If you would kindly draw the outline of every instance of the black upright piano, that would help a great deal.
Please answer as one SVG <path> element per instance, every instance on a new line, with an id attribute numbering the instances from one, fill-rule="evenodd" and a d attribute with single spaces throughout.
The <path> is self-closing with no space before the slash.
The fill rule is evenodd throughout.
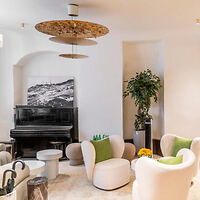
<path id="1" fill-rule="evenodd" d="M 66 146 L 69 143 L 78 141 L 78 108 L 73 107 L 67 108 L 69 107 L 59 107 L 39 106 L 17 105 L 15 108 L 14 116 L 14 120 L 15 128 L 10 130 L 10 137 L 15 139 L 15 153 L 16 157 L 35 157 L 37 151 L 50 148 L 53 148 L 52 142 L 65 142 Z"/>

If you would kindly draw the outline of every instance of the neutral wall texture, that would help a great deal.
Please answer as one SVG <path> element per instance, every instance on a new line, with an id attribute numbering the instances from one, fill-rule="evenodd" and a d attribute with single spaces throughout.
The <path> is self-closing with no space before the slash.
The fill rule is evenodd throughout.
<path id="1" fill-rule="evenodd" d="M 178 35 L 172 39 L 169 38 L 165 45 L 165 132 L 180 135 L 184 137 L 192 138 L 196 136 L 200 136 L 199 126 L 200 116 L 200 104 L 199 106 L 200 98 L 200 38 L 193 35 L 188 34 L 181 37 Z"/>
<path id="2" fill-rule="evenodd" d="M 80 139 L 90 139 L 93 134 L 105 132 L 109 134 L 116 134 L 123 135 L 122 88 L 123 55 L 122 46 L 123 41 L 144 41 L 163 40 L 164 64 L 164 85 L 165 111 L 164 115 L 165 121 L 165 133 L 172 133 L 188 137 L 192 137 L 199 136 L 199 130 L 198 126 L 199 118 L 199 103 L 200 97 L 199 90 L 200 86 L 199 77 L 200 73 L 199 69 L 200 63 L 199 55 L 200 49 L 200 44 L 199 29 L 194 30 L 194 32 L 181 31 L 175 32 L 167 32 L 150 30 L 145 31 L 133 30 L 113 30 L 106 36 L 97 40 L 99 44 L 94 47 L 88 47 L 80 48 L 79 52 L 90 55 L 89 59 L 80 60 L 79 65 L 80 73 L 80 85 L 78 85 L 80 104 L 79 102 Z M 47 36 L 26 31 L 8 31 L 2 30 L 4 37 L 4 46 L 0 51 L 0 112 L 0 140 L 9 139 L 9 131 L 13 126 L 14 87 L 13 86 L 13 66 L 17 64 L 19 60 L 25 56 L 34 52 L 45 51 L 70 52 L 70 48 L 66 46 L 50 43 Z M 52 72 L 58 69 L 51 68 L 49 73 L 55 74 Z M 50 63 L 44 60 L 45 65 Z"/>
<path id="3" fill-rule="evenodd" d="M 122 93 L 122 83 L 121 52 L 121 41 L 116 38 L 112 35 L 112 41 L 110 36 L 98 39 L 99 45 L 92 47 L 84 47 L 79 49 L 80 53 L 84 52 L 90 56 L 90 59 L 80 60 L 72 60 L 60 58 L 56 52 L 71 52 L 71 47 L 69 46 L 56 44 L 49 42 L 47 38 L 33 34 L 21 34 L 20 36 L 23 40 L 20 45 L 23 51 L 16 55 L 17 59 L 11 59 L 9 63 L 1 65 L 2 69 L 8 72 L 8 65 L 10 70 L 6 79 L 6 82 L 10 81 L 8 86 L 9 90 L 4 89 L 3 93 L 11 95 L 10 100 L 2 99 L 1 103 L 7 107 L 2 108 L 7 115 L 1 125 L 0 128 L 5 134 L 0 134 L 0 139 L 9 139 L 9 131 L 13 126 L 13 108 L 16 103 L 25 102 L 26 96 L 26 84 L 28 76 L 74 76 L 76 84 L 77 105 L 79 109 L 79 128 L 80 140 L 91 139 L 94 134 L 115 134 L 122 135 L 122 103 L 121 99 Z M 5 42 L 6 47 L 16 49 L 18 48 L 14 44 L 9 45 Z M 2 57 L 5 63 L 6 63 L 9 58 L 9 53 L 7 53 L 7 57 Z M 118 59 L 111 59 L 113 55 L 112 47 L 115 51 L 114 55 Z M 13 85 L 13 70 L 14 72 L 14 76 L 15 88 Z M 4 114 L 0 111 L 0 118 Z M 2 77 L 1 83 L 5 84 Z M 30 36 L 31 35 L 32 41 L 29 40 Z M 11 37 L 15 38 L 14 33 Z"/>

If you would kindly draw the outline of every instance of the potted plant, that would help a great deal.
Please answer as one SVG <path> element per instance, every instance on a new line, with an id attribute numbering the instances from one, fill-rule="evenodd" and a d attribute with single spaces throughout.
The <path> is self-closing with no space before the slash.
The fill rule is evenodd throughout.
<path id="1" fill-rule="evenodd" d="M 154 102 L 157 102 L 159 89 L 162 87 L 161 82 L 159 77 L 152 73 L 150 69 L 147 69 L 142 72 L 138 73 L 136 73 L 136 76 L 132 78 L 128 81 L 127 80 L 128 84 L 123 94 L 124 98 L 130 95 L 135 101 L 135 104 L 137 108 L 137 113 L 135 116 L 136 118 L 134 123 L 135 129 L 137 135 L 145 134 L 145 125 L 146 121 L 150 121 L 153 117 L 149 114 L 149 110 L 151 106 L 151 101 L 153 98 Z M 137 148 L 137 143 L 136 146 Z"/>

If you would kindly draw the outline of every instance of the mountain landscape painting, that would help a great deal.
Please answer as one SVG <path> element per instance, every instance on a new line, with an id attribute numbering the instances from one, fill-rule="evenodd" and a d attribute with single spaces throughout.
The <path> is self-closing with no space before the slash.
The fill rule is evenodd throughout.
<path id="1" fill-rule="evenodd" d="M 33 106 L 43 106 L 62 107 L 73 107 L 74 93 L 74 78 L 72 77 L 29 77 L 28 80 L 27 100 L 27 104 Z"/>

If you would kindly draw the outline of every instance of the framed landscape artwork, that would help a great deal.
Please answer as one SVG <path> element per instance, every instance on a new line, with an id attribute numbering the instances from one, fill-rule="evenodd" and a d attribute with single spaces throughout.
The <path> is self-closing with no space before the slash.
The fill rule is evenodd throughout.
<path id="1" fill-rule="evenodd" d="M 74 78 L 72 77 L 29 77 L 28 79 L 27 100 L 27 104 L 33 106 L 43 106 L 62 107 L 73 107 L 74 95 Z"/>

